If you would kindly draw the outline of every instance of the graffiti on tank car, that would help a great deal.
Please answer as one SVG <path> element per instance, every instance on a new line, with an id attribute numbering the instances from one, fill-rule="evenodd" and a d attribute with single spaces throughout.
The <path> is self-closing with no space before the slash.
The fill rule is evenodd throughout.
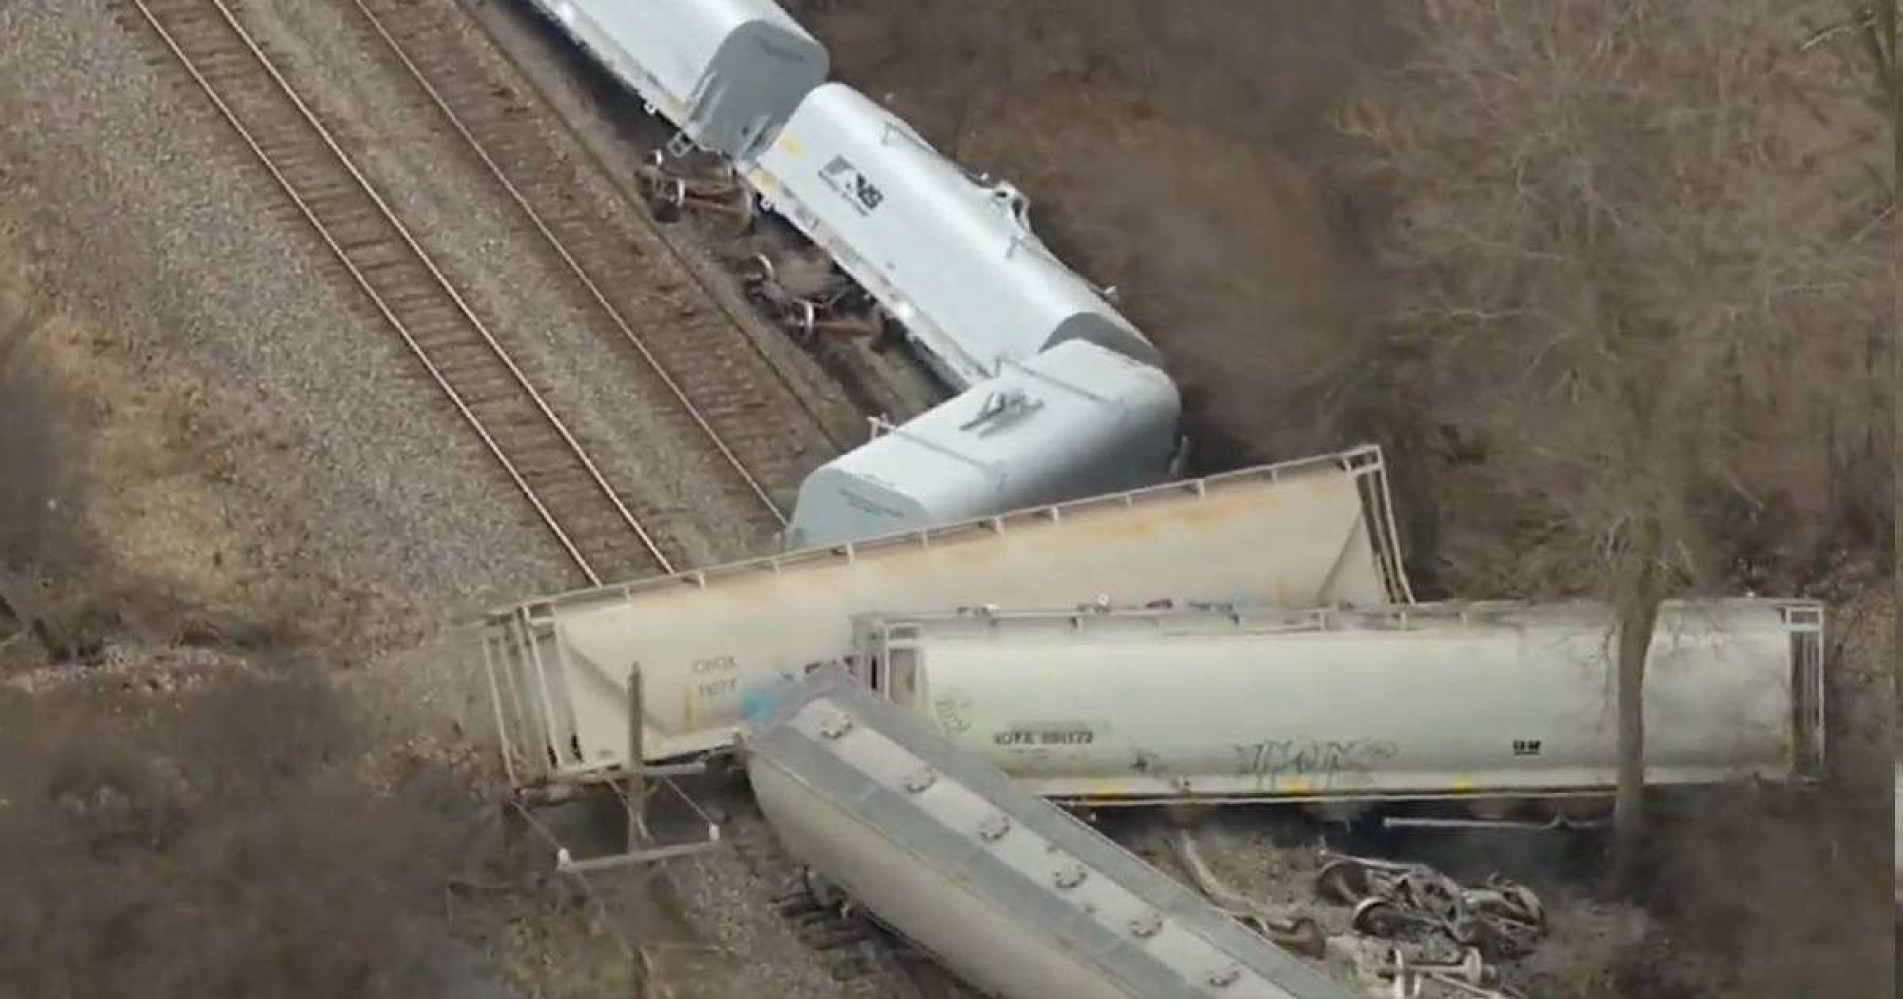
<path id="1" fill-rule="evenodd" d="M 1326 780 L 1343 774 L 1364 774 L 1400 756 L 1400 747 L 1394 741 L 1375 739 L 1352 739 L 1348 740 L 1268 740 L 1236 747 L 1238 775 L 1268 781 L 1283 777 Z"/>
<path id="2" fill-rule="evenodd" d="M 971 726 L 964 716 L 965 710 L 971 706 L 969 698 L 959 691 L 952 691 L 934 699 L 933 708 L 936 715 L 942 732 L 949 737 L 954 737 L 969 731 Z"/>

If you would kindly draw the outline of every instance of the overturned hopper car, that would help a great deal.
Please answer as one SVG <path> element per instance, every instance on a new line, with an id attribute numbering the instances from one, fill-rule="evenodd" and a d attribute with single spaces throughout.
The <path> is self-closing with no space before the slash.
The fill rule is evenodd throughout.
<path id="1" fill-rule="evenodd" d="M 1262 800 L 1352 802 L 1399 799 L 1519 799 L 1610 795 L 1616 781 L 1616 717 L 1612 684 L 1613 620 L 1605 604 L 1456 603 L 1355 610 L 1206 609 L 1150 611 L 866 615 L 859 620 L 851 669 L 880 694 L 929 718 L 952 744 L 981 756 L 1040 795 L 1099 804 Z M 1646 679 L 1647 779 L 1654 785 L 1698 785 L 1744 778 L 1790 781 L 1818 775 L 1824 755 L 1822 606 L 1804 600 L 1724 599 L 1665 604 L 1650 647 Z"/>
<path id="2" fill-rule="evenodd" d="M 1083 341 L 1069 341 L 1019 364 L 1007 364 L 1005 372 L 821 467 L 804 480 L 787 534 L 787 548 L 796 549 L 883 535 L 1076 498 L 1134 489 L 1165 480 L 1179 452 L 1180 399 L 1174 384 L 1162 371 Z"/>
<path id="3" fill-rule="evenodd" d="M 994 768 L 945 744 L 922 720 L 881 701 L 847 678 L 830 671 L 809 680 L 766 713 L 745 737 L 747 768 L 758 802 L 791 854 L 856 899 L 863 908 L 986 993 L 1011 999 L 1348 999 L 1357 994 L 1278 948 L 1075 818 L 1024 791 Z"/>
<path id="4" fill-rule="evenodd" d="M 976 606 L 990 603 L 1071 606 L 1105 599 L 1136 604 L 1159 599 L 1256 602 L 1303 605 L 1341 601 L 1374 604 L 1411 600 L 1394 532 L 1381 453 L 1369 448 L 1013 513 L 941 528 L 578 592 L 513 607 L 491 615 L 482 638 L 507 758 L 518 784 L 611 780 L 630 758 L 629 675 L 638 664 L 643 679 L 642 756 L 651 761 L 689 756 L 729 746 L 751 696 L 782 678 L 798 678 L 814 663 L 837 661 L 851 649 L 852 616 L 883 608 Z"/>

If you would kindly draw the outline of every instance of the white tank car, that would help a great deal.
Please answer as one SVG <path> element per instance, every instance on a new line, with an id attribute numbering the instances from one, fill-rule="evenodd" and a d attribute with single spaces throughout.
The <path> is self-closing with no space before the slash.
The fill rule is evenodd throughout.
<path id="1" fill-rule="evenodd" d="M 874 916 L 987 994 L 1016 999 L 1349 999 L 1357 994 L 1253 933 L 1186 888 L 1063 811 L 1025 792 L 994 768 L 950 747 L 915 716 L 881 702 L 849 679 L 828 670 L 773 707 L 745 737 L 747 770 L 760 806 L 791 854 L 846 892 Z"/>
<path id="2" fill-rule="evenodd" d="M 766 203 L 827 252 L 901 323 L 938 374 L 957 392 L 998 374 L 1000 362 L 1024 359 L 1065 340 L 1082 339 L 1153 365 L 1162 363 L 1156 348 L 1086 281 L 1052 254 L 1030 227 L 1026 198 L 1009 184 L 980 182 L 932 148 L 906 122 L 850 87 L 830 82 L 808 93 L 775 141 L 741 168 Z"/>
<path id="3" fill-rule="evenodd" d="M 830 64 L 824 46 L 771 0 L 531 0 L 595 60 L 702 148 L 734 159 L 751 155 L 774 136 L 805 95 L 824 81 Z"/>
<path id="4" fill-rule="evenodd" d="M 1609 793 L 1617 777 L 1610 610 L 1603 604 L 1569 604 L 1473 603 L 1358 610 L 1205 609 L 1160 611 L 868 615 L 859 621 L 852 669 L 893 701 L 927 715 L 955 745 L 984 757 L 1040 795 L 1108 804 L 1181 800 L 1510 798 Z M 1653 785 L 1704 784 L 1745 777 L 1786 780 L 1817 775 L 1823 755 L 1822 607 L 1802 600 L 1726 599 L 1665 604 L 1650 649 L 1646 683 L 1647 774 Z"/>
<path id="5" fill-rule="evenodd" d="M 1158 599 L 1272 602 L 1300 605 L 1341 601 L 1376 603 L 1410 599 L 1394 535 L 1380 450 L 1370 448 L 1025 511 L 959 525 L 583 591 L 520 605 L 491 615 L 482 635 L 507 757 L 518 785 L 612 779 L 629 757 L 628 678 L 637 663 L 644 674 L 643 755 L 653 762 L 728 746 L 750 697 L 818 662 L 839 660 L 851 649 L 853 615 L 888 607 L 943 608 L 991 603 L 1068 607 L 1105 598 L 1132 604 Z"/>
<path id="6" fill-rule="evenodd" d="M 1084 341 L 1068 341 L 1021 363 L 1007 362 L 1004 372 L 817 469 L 804 480 L 787 534 L 788 549 L 832 544 L 1153 484 L 1168 477 L 1179 442 L 1180 399 L 1173 382 L 1160 370 Z"/>

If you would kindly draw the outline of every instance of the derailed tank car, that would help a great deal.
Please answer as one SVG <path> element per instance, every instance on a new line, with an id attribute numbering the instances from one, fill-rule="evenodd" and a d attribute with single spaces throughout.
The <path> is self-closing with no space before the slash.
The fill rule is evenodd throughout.
<path id="1" fill-rule="evenodd" d="M 881 694 L 928 717 L 954 745 L 983 757 L 1041 796 L 1103 804 L 1196 800 L 1516 799 L 1609 794 L 1617 780 L 1611 617 L 1605 604 L 1460 603 L 1363 610 L 1202 609 L 1151 611 L 867 615 L 859 620 L 852 669 Z M 1647 776 L 1655 785 L 1695 785 L 1752 777 L 1782 782 L 1817 775 L 1823 762 L 1822 607 L 1803 600 L 1728 599 L 1665 604 L 1650 648 L 1646 680 Z"/>
<path id="2" fill-rule="evenodd" d="M 1011 999 L 1350 999 L 1356 994 L 1281 950 L 1078 820 L 1027 793 L 993 768 L 947 745 L 918 717 L 885 704 L 848 678 L 830 672 L 814 677 L 758 719 L 745 738 L 747 770 L 760 806 L 789 852 L 858 901 L 872 916 L 935 956 L 943 965 L 987 993 Z"/>
<path id="3" fill-rule="evenodd" d="M 1055 256 L 1030 227 L 1027 198 L 1008 183 L 979 181 L 934 149 L 903 120 L 848 86 L 829 82 L 806 95 L 775 141 L 740 168 L 764 202 L 825 250 L 902 325 L 936 373 L 958 392 L 998 374 L 1002 362 L 1023 360 L 1062 342 L 1079 338 L 1154 366 L 1162 363 L 1158 350 L 1087 282 Z"/>
<path id="4" fill-rule="evenodd" d="M 1343 601 L 1377 603 L 1411 600 L 1396 543 L 1380 451 L 1371 447 L 875 540 L 761 559 L 532 601 L 492 614 L 482 635 L 505 753 L 517 785 L 611 780 L 629 759 L 628 674 L 638 664 L 644 680 L 643 755 L 652 762 L 728 747 L 750 697 L 821 662 L 840 660 L 851 649 L 852 616 L 882 608 L 971 606 L 989 603 L 1072 606 L 1104 599 L 1136 604 L 1157 599 L 1274 602 L 1297 605 Z"/>
<path id="5" fill-rule="evenodd" d="M 771 0 L 531 0 L 612 75 L 670 121 L 695 145 L 730 158 L 748 157 L 773 138 L 802 99 L 827 78 L 829 55 L 818 41 Z"/>
<path id="6" fill-rule="evenodd" d="M 790 549 L 837 543 L 1153 484 L 1166 478 L 1179 449 L 1180 398 L 1172 381 L 1161 371 L 1085 341 L 1067 341 L 1022 363 L 1008 362 L 1004 372 L 819 468 L 804 480 L 786 538 Z"/>

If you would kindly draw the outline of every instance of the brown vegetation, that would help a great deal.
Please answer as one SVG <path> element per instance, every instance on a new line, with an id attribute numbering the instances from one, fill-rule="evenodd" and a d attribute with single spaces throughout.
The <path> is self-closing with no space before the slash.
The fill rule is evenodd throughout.
<path id="1" fill-rule="evenodd" d="M 432 922 L 450 852 L 443 801 L 374 798 L 357 785 L 349 767 L 358 748 L 343 704 L 318 679 L 277 671 L 253 678 L 227 678 L 179 700 L 92 684 L 59 696 L 0 695 L 0 855 L 6 856 L 8 888 L 0 900 L 0 996 L 427 996 L 442 992 L 435 968 L 442 941 Z"/>
<path id="2" fill-rule="evenodd" d="M 1726 524 L 1699 523 L 1701 498 L 1732 491 L 1755 503 L 1750 467 L 1768 445 L 1823 454 L 1828 516 L 1873 542 L 1890 506 L 1872 472 L 1889 452 L 1891 361 L 1884 288 L 1888 195 L 1843 163 L 1878 139 L 1858 104 L 1869 85 L 1826 53 L 1801 53 L 1803 13 L 1782 0 L 1731 3 L 1715 10 L 1634 0 L 1624 3 L 1438 4 L 1415 58 L 1359 116 L 1399 203 L 1388 258 L 1398 276 L 1391 361 L 1403 366 L 1421 412 L 1482 452 L 1477 465 L 1514 518 L 1495 531 L 1534 593 L 1593 587 L 1619 603 L 1620 858 L 1639 851 L 1644 656 L 1658 602 L 1680 587 L 1723 580 Z"/>
<path id="3" fill-rule="evenodd" d="M 1759 514 L 1786 500 L 1827 528 L 1850 528 L 1868 542 L 1888 521 L 1881 469 L 1890 456 L 1891 352 L 1886 254 L 1894 228 L 1893 192 L 1865 171 L 1881 164 L 1883 119 L 1869 108 L 1870 78 L 1845 61 L 1850 45 L 1799 51 L 1818 13 L 1841 13 L 1841 4 L 1740 3 L 1713 10 L 1651 3 L 1579 4 L 1562 1 L 1510 7 L 1444 2 L 1421 55 L 1348 119 L 1379 153 L 1377 174 L 1398 200 L 1385 254 L 1398 277 L 1386 362 L 1415 390 L 1409 401 L 1462 452 L 1462 476 L 1482 480 L 1496 499 L 1486 548 L 1444 548 L 1441 568 L 1452 584 L 1542 592 L 1580 584 L 1610 525 L 1644 511 L 1665 530 L 1665 558 L 1693 577 L 1727 576 L 1738 513 Z"/>
<path id="4" fill-rule="evenodd" d="M 367 789 L 358 776 L 371 743 L 354 701 L 334 691 L 323 670 L 330 651 L 302 641 L 262 603 L 258 620 L 231 606 L 211 613 L 114 560 L 119 550 L 92 535 L 85 519 L 92 426 L 47 374 L 35 337 L 45 317 L 22 290 L 0 295 L 0 591 L 9 610 L 0 623 L 0 730 L 0 853 L 7 873 L 0 899 L 0 996 L 425 996 L 443 994 L 446 947 L 439 906 L 458 801 L 415 782 L 387 796 Z"/>

